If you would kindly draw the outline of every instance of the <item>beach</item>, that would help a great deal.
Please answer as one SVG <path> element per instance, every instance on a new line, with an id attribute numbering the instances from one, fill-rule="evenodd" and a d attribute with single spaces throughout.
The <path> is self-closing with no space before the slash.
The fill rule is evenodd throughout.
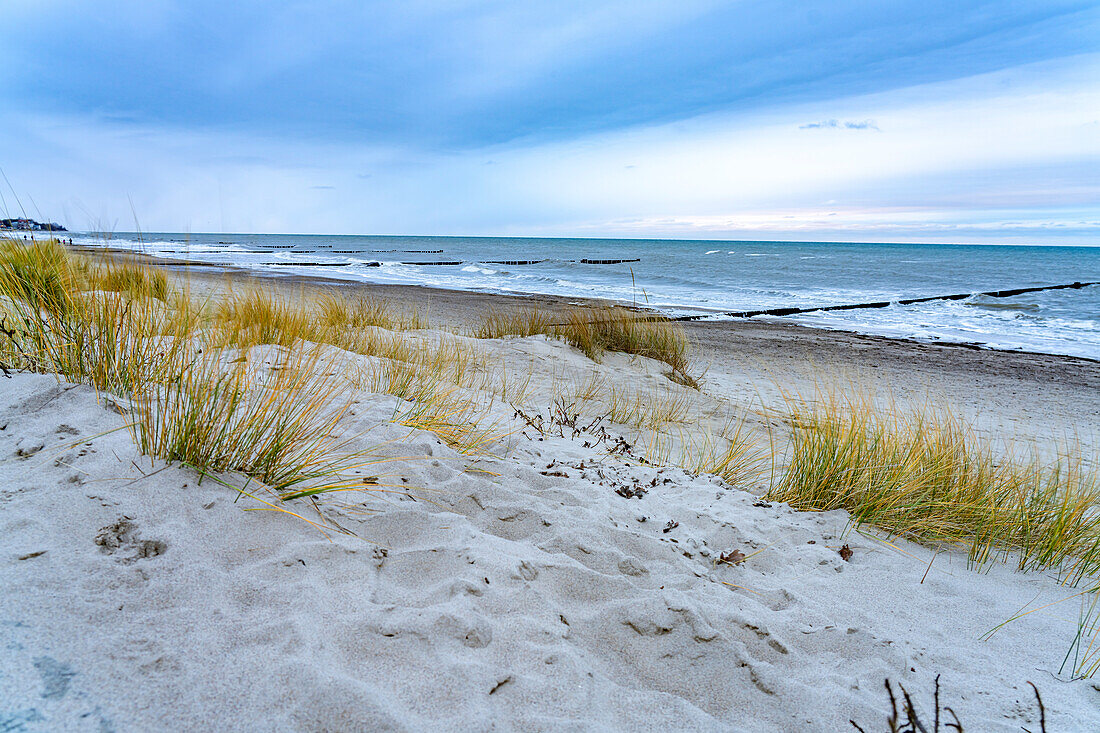
<path id="1" fill-rule="evenodd" d="M 1078 626 L 1083 589 L 1061 583 L 1056 568 L 1018 572 L 1013 561 L 974 565 L 963 549 L 895 537 L 868 524 L 853 528 L 846 510 L 800 511 L 766 496 L 792 455 L 792 401 L 819 402 L 830 389 L 904 412 L 931 405 L 959 418 L 1004 456 L 1015 446 L 1050 460 L 1069 447 L 1094 471 L 1100 415 L 1100 365 L 1091 359 L 897 339 L 762 320 L 685 323 L 683 328 L 699 390 L 681 383 L 667 361 L 608 349 L 596 361 L 566 340 L 545 335 L 474 337 L 490 312 L 522 315 L 534 305 L 554 318 L 597 303 L 566 296 L 514 296 L 292 276 L 264 277 L 233 268 L 193 267 L 117 252 L 118 261 L 158 266 L 195 301 L 217 304 L 256 287 L 288 300 L 323 291 L 351 301 L 382 298 L 394 312 L 420 311 L 428 328 L 363 326 L 363 338 L 382 339 L 391 352 L 327 343 L 307 368 L 340 381 L 345 407 L 325 428 L 342 453 L 358 455 L 356 488 L 281 503 L 243 470 L 209 470 L 143 452 L 133 425 L 145 411 L 137 396 L 24 369 L 0 379 L 0 634 L 0 720 L 10 730 L 246 729 L 251 730 L 853 730 L 884 730 L 891 707 L 885 681 L 906 687 L 924 720 L 932 719 L 934 688 L 968 730 L 1039 730 L 1100 729 L 1100 683 L 1062 665 Z M 432 422 L 407 416 L 442 393 L 395 387 L 400 340 L 426 355 L 445 353 L 454 411 Z M 277 380 L 297 347 L 262 340 L 221 347 L 222 368 L 243 362 L 249 380 Z M 743 445 L 759 459 L 716 468 L 726 445 Z M 475 420 L 495 427 L 490 438 L 459 431 Z"/>
<path id="2" fill-rule="evenodd" d="M 1098 449 L 1096 425 L 1100 424 L 1100 362 L 1079 357 L 976 347 L 972 344 L 934 343 L 813 327 L 776 319 L 759 318 L 683 323 L 694 357 L 718 394 L 733 394 L 745 405 L 760 395 L 773 402 L 784 393 L 811 395 L 817 382 L 868 386 L 885 395 L 912 403 L 943 402 L 996 438 L 1049 441 L 1070 438 L 1082 440 L 1087 454 L 1095 455 Z M 125 261 L 155 263 L 187 279 L 199 293 L 210 292 L 230 281 L 275 288 L 291 296 L 305 288 L 330 288 L 364 297 L 382 298 L 402 308 L 423 308 L 433 325 L 461 331 L 474 328 L 491 312 L 521 312 L 532 307 L 555 313 L 573 304 L 594 306 L 596 299 L 541 295 L 502 295 L 403 285 L 382 285 L 321 277 L 258 273 L 250 269 L 205 265 L 192 266 L 129 251 L 112 250 L 110 256 Z M 102 248 L 77 248 L 79 252 L 102 257 Z"/>
<path id="3" fill-rule="evenodd" d="M 652 310 L 673 317 L 724 319 L 726 313 L 775 309 L 825 309 L 787 315 L 784 322 L 871 335 L 1100 359 L 1100 286 L 1070 287 L 1074 283 L 1100 283 L 1100 250 L 1090 247 L 945 245 L 912 243 L 858 243 L 494 237 L 343 236 L 255 234 L 197 234 L 162 232 L 82 233 L 76 233 L 74 243 L 91 251 L 150 256 L 169 264 L 205 263 L 268 277 L 317 278 L 363 284 L 414 285 L 436 290 L 551 297 L 567 301 L 600 298 Z M 833 309 L 871 303 L 886 307 Z"/>

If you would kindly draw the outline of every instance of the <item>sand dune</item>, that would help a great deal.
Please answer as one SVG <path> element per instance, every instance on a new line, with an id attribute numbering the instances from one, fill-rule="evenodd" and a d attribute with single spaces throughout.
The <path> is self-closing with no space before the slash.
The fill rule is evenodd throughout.
<path id="1" fill-rule="evenodd" d="M 733 487 L 713 476 L 645 464 L 614 452 L 596 432 L 537 435 L 507 407 L 496 408 L 509 434 L 488 457 L 458 455 L 434 435 L 389 423 L 401 400 L 364 392 L 340 424 L 341 436 L 396 459 L 376 468 L 398 492 L 320 503 L 322 515 L 350 533 L 320 530 L 262 506 L 194 470 L 141 456 L 126 426 L 126 402 L 43 375 L 17 374 L 0 382 L 0 722 L 6 730 L 651 730 L 845 730 L 852 718 L 869 730 L 883 729 L 888 705 L 883 679 L 901 681 L 928 711 L 934 678 L 941 675 L 942 697 L 971 730 L 1017 730 L 1039 724 L 1029 679 L 1041 688 L 1051 730 L 1100 730 L 1100 688 L 1094 681 L 1059 682 L 1056 673 L 1074 630 L 1078 608 L 1074 600 L 1028 615 L 981 642 L 980 637 L 1029 603 L 1035 608 L 1073 594 L 1050 577 L 996 566 L 981 574 L 968 569 L 963 555 L 846 531 L 846 512 L 808 513 L 758 501 L 759 485 Z M 492 342 L 502 359 L 554 365 L 531 380 L 536 402 L 570 371 L 596 370 L 617 384 L 643 385 L 656 378 L 659 364 L 614 355 L 597 368 L 565 344 L 535 338 Z M 303 517 L 320 519 L 308 503 L 296 503 Z"/>

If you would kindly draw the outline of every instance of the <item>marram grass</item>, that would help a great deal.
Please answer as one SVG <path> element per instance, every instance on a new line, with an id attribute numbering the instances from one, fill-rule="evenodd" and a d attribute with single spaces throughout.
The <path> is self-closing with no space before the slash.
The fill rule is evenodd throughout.
<path id="1" fill-rule="evenodd" d="M 242 358 L 227 362 L 214 355 L 196 354 L 193 362 L 174 379 L 156 383 L 134 401 L 135 434 L 143 453 L 217 472 L 237 471 L 259 480 L 284 499 L 348 487 L 358 480 L 349 473 L 367 453 L 344 453 L 345 444 L 332 436 L 340 419 L 350 405 L 350 399 L 340 397 L 344 384 L 321 366 L 322 350 L 274 350 L 275 365 L 270 368 L 255 366 L 253 360 Z"/>
<path id="2" fill-rule="evenodd" d="M 28 245 L 16 240 L 0 240 L 0 293 L 32 309 L 41 310 L 53 315 L 62 315 L 71 307 L 72 293 L 78 288 L 80 277 L 65 249 L 55 240 L 40 241 Z"/>
<path id="3" fill-rule="evenodd" d="M 672 381 L 694 388 L 699 386 L 698 376 L 691 374 L 687 339 L 675 323 L 667 320 L 652 320 L 626 308 L 609 306 L 604 308 L 575 308 L 551 314 L 534 309 L 510 313 L 491 313 L 475 334 L 478 338 L 498 338 L 511 335 L 524 337 L 541 334 L 564 339 L 594 361 L 599 361 L 605 352 L 619 352 L 647 357 L 664 363 L 671 368 L 667 375 Z"/>
<path id="4" fill-rule="evenodd" d="M 804 510 L 847 509 L 854 523 L 872 525 L 894 535 L 918 541 L 964 548 L 974 566 L 1013 558 L 1020 570 L 1056 569 L 1071 584 L 1100 572 L 1100 490 L 1096 474 L 1088 470 L 1079 455 L 1069 451 L 1046 463 L 1033 456 L 1001 455 L 959 420 L 943 412 L 880 410 L 866 399 L 822 396 L 812 407 L 792 400 L 790 415 L 792 434 L 789 463 L 781 479 L 766 496 Z"/>
<path id="5" fill-rule="evenodd" d="M 388 314 L 380 302 L 341 301 L 344 315 L 334 316 L 331 297 L 287 299 L 256 289 L 233 293 L 212 307 L 196 306 L 186 292 L 172 291 L 162 271 L 142 266 L 95 263 L 71 254 L 57 242 L 26 243 L 13 241 L 0 244 L 0 365 L 10 368 L 53 374 L 130 397 L 134 439 L 145 454 L 188 464 L 203 472 L 238 472 L 262 482 L 282 500 L 350 489 L 366 490 L 356 468 L 378 462 L 369 452 L 351 450 L 333 436 L 349 401 L 343 366 L 332 359 L 327 343 L 400 361 L 420 381 L 463 377 L 474 358 L 454 339 L 428 344 L 382 330 L 377 323 L 414 327 L 423 323 L 417 315 Z M 396 423 L 436 430 L 463 453 L 481 451 L 498 433 L 478 425 L 479 413 L 455 391 L 436 387 L 419 395 L 423 400 L 395 419 Z M 277 354 L 277 365 L 268 369 L 249 357 L 249 350 L 258 348 Z"/>
<path id="6" fill-rule="evenodd" d="M 164 272 L 150 267 L 134 265 L 117 264 L 108 259 L 103 266 L 89 270 L 88 276 L 95 289 L 114 292 L 122 292 L 135 299 L 151 299 L 165 300 L 169 291 L 167 277 Z"/>
<path id="7" fill-rule="evenodd" d="M 0 243 L 0 365 L 56 375 L 132 397 L 135 437 L 145 452 L 213 471 L 240 471 L 268 484 L 283 498 L 345 487 L 348 468 L 370 457 L 351 453 L 331 435 L 346 405 L 342 390 L 349 379 L 327 362 L 327 345 L 376 359 L 369 386 L 408 401 L 394 416 L 395 423 L 433 431 L 461 453 L 485 453 L 503 434 L 472 392 L 491 393 L 512 401 L 525 398 L 532 374 L 510 376 L 460 338 L 416 335 L 424 322 L 418 314 L 392 312 L 380 301 L 359 301 L 331 293 L 289 298 L 258 290 L 243 290 L 202 308 L 186 292 L 173 289 L 155 268 L 80 259 L 54 241 Z M 963 547 L 975 565 L 1012 558 L 1021 569 L 1054 568 L 1070 583 L 1100 572 L 1100 488 L 1095 475 L 1073 450 L 1045 463 L 1030 457 L 1003 457 L 957 420 L 945 414 L 875 409 L 865 400 L 828 397 L 812 406 L 791 402 L 792 435 L 788 467 L 767 496 L 805 510 L 847 509 L 855 522 L 919 541 Z M 647 458 L 740 482 L 757 477 L 761 460 L 737 424 L 721 434 L 697 434 L 683 427 L 688 405 L 672 391 L 645 396 L 616 392 L 594 375 L 575 388 L 593 406 L 606 402 L 615 421 L 652 431 Z M 626 309 L 580 310 L 553 320 L 537 311 L 489 318 L 477 336 L 542 333 L 565 339 L 595 359 L 610 350 L 649 356 L 670 365 L 673 374 L 688 375 L 687 345 L 682 333 L 670 323 L 640 321 Z M 246 356 L 256 347 L 278 349 L 281 369 L 261 372 Z M 1094 660 L 1095 639 L 1083 654 Z"/>

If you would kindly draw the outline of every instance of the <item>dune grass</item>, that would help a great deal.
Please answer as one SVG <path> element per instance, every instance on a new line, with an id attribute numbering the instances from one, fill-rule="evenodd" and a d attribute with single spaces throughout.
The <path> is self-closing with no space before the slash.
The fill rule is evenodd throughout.
<path id="1" fill-rule="evenodd" d="M 722 429 L 714 431 L 680 428 L 673 432 L 667 432 L 654 428 L 644 442 L 643 451 L 647 461 L 660 465 L 674 465 L 692 473 L 716 475 L 732 486 L 743 486 L 757 481 L 761 478 L 768 456 L 749 436 L 743 420 L 731 418 Z"/>
<path id="2" fill-rule="evenodd" d="M 533 309 L 509 313 L 491 313 L 474 334 L 480 338 L 500 338 L 506 336 L 521 336 L 544 335 L 563 339 L 595 361 L 600 361 L 605 352 L 619 352 L 647 357 L 664 363 L 671 368 L 667 375 L 673 382 L 699 389 L 699 376 L 691 374 L 687 339 L 674 322 L 643 315 L 625 308 L 609 306 L 602 308 L 575 308 L 552 314 Z"/>
<path id="3" fill-rule="evenodd" d="M 73 255 L 56 242 L 12 242 L 0 245 L 0 364 L 8 368 L 55 374 L 130 398 L 134 439 L 144 454 L 185 463 L 204 473 L 238 472 L 260 481 L 282 501 L 352 488 L 366 491 L 355 469 L 378 460 L 332 436 L 350 400 L 344 365 L 333 360 L 330 343 L 401 364 L 419 380 L 461 379 L 473 356 L 456 341 L 414 342 L 382 329 L 377 324 L 414 328 L 424 323 L 418 316 L 390 314 L 383 303 L 319 297 L 288 300 L 255 288 L 229 294 L 216 304 L 194 304 L 186 293 L 169 289 L 164 273 L 144 266 L 93 263 Z M 422 399 L 394 419 L 401 424 L 435 430 L 462 452 L 480 451 L 499 434 L 479 424 L 477 413 L 458 391 L 437 386 L 414 396 Z M 274 350 L 276 365 L 261 366 L 271 360 L 248 358 L 252 349 Z"/>
<path id="4" fill-rule="evenodd" d="M 378 299 L 355 299 L 330 292 L 314 293 L 300 292 L 294 297 L 263 288 L 247 287 L 231 290 L 209 309 L 209 340 L 217 347 L 231 346 L 244 347 L 263 344 L 290 346 L 298 342 L 325 343 L 355 353 L 407 360 L 424 359 L 422 348 L 400 332 L 423 328 L 427 324 L 417 311 L 399 310 Z"/>
<path id="5" fill-rule="evenodd" d="M 488 418 L 489 407 L 477 405 L 475 401 L 468 399 L 457 387 L 438 387 L 433 390 L 424 392 L 404 410 L 395 413 L 394 422 L 412 428 L 432 432 L 453 449 L 464 455 L 485 455 L 491 453 L 491 447 L 507 434 L 500 424 Z"/>
<path id="6" fill-rule="evenodd" d="M 322 349 L 276 349 L 273 368 L 259 368 L 246 358 L 227 361 L 215 355 L 198 355 L 176 378 L 155 383 L 134 401 L 134 433 L 143 453 L 217 472 L 238 471 L 262 482 L 284 500 L 346 488 L 362 488 L 360 477 L 351 475 L 352 468 L 375 461 L 367 452 L 346 450 L 347 443 L 332 436 L 351 402 L 341 381 L 322 365 Z"/>
<path id="7" fill-rule="evenodd" d="M 476 338 L 502 338 L 508 336 L 527 337 L 537 335 L 557 335 L 555 331 L 555 319 L 548 313 L 536 307 L 519 311 L 511 312 L 492 311 L 487 315 L 485 321 L 473 332 Z"/>
<path id="8" fill-rule="evenodd" d="M 406 400 L 392 418 L 401 425 L 433 431 L 462 454 L 486 452 L 507 430 L 487 417 L 494 400 L 523 401 L 533 374 L 510 374 L 460 337 L 417 330 L 426 323 L 417 313 L 391 311 L 383 301 L 356 300 L 335 292 L 287 297 L 255 288 L 231 292 L 217 302 L 194 304 L 185 290 L 174 290 L 154 268 L 82 260 L 55 242 L 0 244 L 0 365 L 63 376 L 132 398 L 136 439 L 144 452 L 212 471 L 238 470 L 271 486 L 281 497 L 299 496 L 305 485 L 335 490 L 346 484 L 346 469 L 365 456 L 347 455 L 331 434 L 344 409 L 351 372 L 330 360 L 335 349 L 365 356 L 370 366 L 359 386 Z M 919 541 L 963 548 L 976 566 L 1012 558 L 1022 570 L 1057 569 L 1069 583 L 1100 572 L 1100 488 L 1096 476 L 1073 450 L 1050 462 L 995 449 L 950 415 L 929 410 L 906 413 L 835 393 L 819 395 L 812 403 L 791 399 L 785 411 L 792 428 L 787 467 L 766 496 L 801 509 L 850 511 L 853 522 Z M 736 420 L 717 431 L 689 425 L 694 408 L 676 387 L 650 393 L 623 391 L 591 371 L 575 388 L 578 398 L 618 425 L 653 431 L 645 451 L 648 460 L 720 476 L 734 484 L 756 479 L 763 459 Z M 484 338 L 541 333 L 564 339 L 595 359 L 612 350 L 658 358 L 681 376 L 688 374 L 687 343 L 672 323 L 639 321 L 626 309 L 579 309 L 555 320 L 537 310 L 489 317 L 476 335 Z M 280 368 L 266 371 L 247 357 L 257 347 L 277 350 Z"/>
<path id="9" fill-rule="evenodd" d="M 104 291 L 124 293 L 135 299 L 153 298 L 164 301 L 170 290 L 165 272 L 147 266 L 119 263 L 108 257 L 96 262 L 72 254 L 55 239 L 39 240 L 29 243 L 9 239 L 0 241 L 0 268 L 5 279 L 5 291 L 21 300 L 57 314 L 71 303 L 71 296 L 82 291 Z"/>
<path id="10" fill-rule="evenodd" d="M 684 394 L 678 394 L 669 389 L 654 389 L 646 391 L 635 391 L 624 389 L 612 385 L 607 388 L 604 398 L 607 406 L 607 415 L 612 422 L 635 428 L 656 428 L 672 423 L 682 423 L 687 419 L 690 409 L 689 401 Z"/>
<path id="11" fill-rule="evenodd" d="M 7 240 L 0 243 L 0 293 L 31 308 L 57 316 L 68 311 L 72 303 L 71 294 L 76 290 L 81 279 L 66 251 L 59 243 L 53 240 L 39 241 L 29 245 L 13 240 Z"/>
<path id="12" fill-rule="evenodd" d="M 0 294 L 4 299 L 3 316 L 9 336 L 0 343 L 0 360 L 16 368 L 63 375 L 74 381 L 92 384 L 98 388 L 128 393 L 139 390 L 150 380 L 162 379 L 177 369 L 176 361 L 183 339 L 194 327 L 191 311 L 167 309 L 152 293 L 167 291 L 157 286 L 140 288 L 136 298 L 120 293 L 87 293 L 81 288 L 94 288 L 102 270 L 90 270 L 54 242 L 40 242 L 29 245 L 14 243 L 0 247 Z M 147 272 L 140 272 L 134 281 L 156 284 L 163 273 Z"/>
<path id="13" fill-rule="evenodd" d="M 300 340 L 311 340 L 319 334 L 320 328 L 315 315 L 302 305 L 268 291 L 257 288 L 248 288 L 241 291 L 233 291 L 214 309 L 213 316 L 215 328 L 213 332 L 219 335 L 222 346 L 248 346 L 266 344 L 289 346 Z"/>
<path id="14" fill-rule="evenodd" d="M 99 290 L 125 293 L 135 300 L 150 298 L 163 301 L 167 297 L 169 290 L 167 277 L 164 272 L 151 267 L 121 264 L 107 260 L 104 265 L 88 270 L 88 276 L 94 288 Z"/>
<path id="15" fill-rule="evenodd" d="M 895 409 L 880 409 L 864 397 L 842 397 L 835 393 L 820 395 L 812 405 L 791 401 L 790 410 L 792 433 L 789 464 L 783 476 L 765 497 L 808 510 L 847 509 L 854 523 L 873 525 L 892 535 L 934 544 L 961 547 L 976 567 L 1014 557 L 1019 570 L 1056 569 L 1067 582 L 1074 583 L 1100 572 L 1100 489 L 1096 476 L 1074 450 L 1045 463 L 1032 455 L 1013 455 L 977 438 L 969 427 L 943 411 L 924 410 L 906 413 Z"/>
<path id="16" fill-rule="evenodd" d="M 1082 595 L 1077 630 L 1059 669 L 1059 675 L 1068 667 L 1075 678 L 1093 678 L 1100 670 L 1100 586 Z"/>
<path id="17" fill-rule="evenodd" d="M 322 321 L 327 327 L 360 329 L 370 327 L 377 327 L 392 331 L 425 329 L 429 326 L 427 319 L 418 309 L 408 310 L 397 310 L 389 303 L 381 299 L 370 297 L 352 297 L 333 291 L 322 293 L 316 300 Z"/>

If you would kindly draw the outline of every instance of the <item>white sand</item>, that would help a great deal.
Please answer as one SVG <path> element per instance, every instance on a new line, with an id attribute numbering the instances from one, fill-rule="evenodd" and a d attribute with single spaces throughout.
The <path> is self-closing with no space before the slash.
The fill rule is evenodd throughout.
<path id="1" fill-rule="evenodd" d="M 886 728 L 885 677 L 904 683 L 924 711 L 930 710 L 933 679 L 941 674 L 942 698 L 973 731 L 1038 730 L 1038 714 L 1028 680 L 1040 686 L 1051 730 L 1100 730 L 1100 681 L 1067 682 L 1056 674 L 1076 626 L 1077 602 L 1071 601 L 1025 616 L 983 642 L 980 637 L 1030 602 L 1035 608 L 1073 594 L 1045 574 L 1019 574 L 1002 565 L 978 574 L 957 554 L 930 550 L 845 531 L 846 513 L 797 513 L 782 505 L 759 506 L 756 494 L 677 469 L 655 469 L 583 444 L 594 436 L 527 438 L 517 430 L 495 458 L 474 460 L 458 455 L 432 435 L 388 423 L 398 399 L 366 394 L 341 427 L 361 447 L 397 439 L 383 451 L 410 458 L 377 468 L 418 496 L 359 497 L 378 512 L 367 515 L 330 507 L 330 516 L 357 535 L 323 534 L 294 517 L 264 510 L 217 482 L 140 455 L 112 400 L 48 376 L 20 374 L 0 384 L 0 730 L 750 730 L 851 730 L 850 717 L 870 731 Z M 567 346 L 531 339 L 501 342 L 498 351 L 563 370 L 590 368 Z M 659 379 L 654 363 L 611 356 L 601 370 L 618 384 L 638 385 Z M 739 566 L 716 564 L 717 556 L 736 549 L 751 557 Z M 625 499 L 614 492 L 619 485 L 648 487 L 643 498 Z M 532 382 L 535 399 L 552 386 L 542 372 Z M 854 552 L 847 563 L 837 552 L 844 543 Z"/>

